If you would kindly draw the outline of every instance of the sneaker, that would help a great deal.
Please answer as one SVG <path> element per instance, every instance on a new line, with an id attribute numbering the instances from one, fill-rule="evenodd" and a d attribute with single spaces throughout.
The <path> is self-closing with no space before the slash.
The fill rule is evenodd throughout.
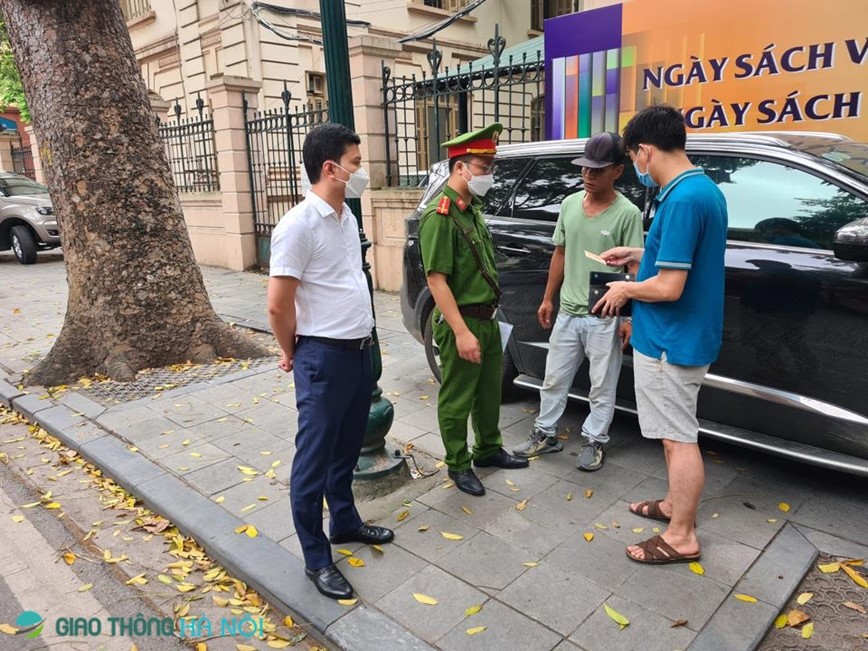
<path id="1" fill-rule="evenodd" d="M 585 438 L 580 451 L 577 461 L 577 468 L 584 471 L 595 471 L 600 469 L 603 464 L 604 455 L 603 444 L 589 439 Z"/>
<path id="2" fill-rule="evenodd" d="M 513 449 L 513 454 L 518 457 L 527 458 L 533 457 L 542 454 L 557 452 L 563 450 L 563 443 L 554 436 L 549 437 L 535 428 L 531 433 L 528 440 Z"/>

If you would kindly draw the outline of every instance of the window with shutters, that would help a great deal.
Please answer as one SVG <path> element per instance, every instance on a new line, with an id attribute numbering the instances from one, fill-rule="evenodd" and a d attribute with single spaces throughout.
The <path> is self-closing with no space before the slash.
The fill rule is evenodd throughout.
<path id="1" fill-rule="evenodd" d="M 327 94 L 325 74 L 317 72 L 308 72 L 306 76 L 307 92 L 307 102 L 310 108 L 317 111 L 322 110 L 327 106 Z"/>
<path id="2" fill-rule="evenodd" d="M 582 0 L 531 0 L 531 28 L 542 33 L 544 25 L 544 20 L 576 12 L 582 10 Z"/>
<path id="3" fill-rule="evenodd" d="M 428 99 L 416 102 L 416 125 L 418 130 L 417 149 L 417 162 L 419 172 L 425 172 L 432 165 L 445 157 L 440 144 L 458 135 L 458 121 L 457 101 L 453 95 L 448 98 L 440 97 L 435 111 L 434 99 Z M 439 127 L 439 139 L 435 136 Z"/>

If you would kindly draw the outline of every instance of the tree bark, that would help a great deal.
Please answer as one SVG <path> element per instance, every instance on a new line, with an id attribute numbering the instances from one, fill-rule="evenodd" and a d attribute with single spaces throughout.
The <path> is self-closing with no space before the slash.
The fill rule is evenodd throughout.
<path id="1" fill-rule="evenodd" d="M 63 328 L 54 346 L 29 376 L 28 383 L 55 385 L 99 372 L 120 381 L 131 381 L 138 370 L 186 361 L 211 362 L 216 356 L 235 357 L 261 356 L 269 353 L 223 323 L 211 306 L 189 238 L 175 186 L 118 0 L 2 0 L 2 9 L 29 105 L 54 208 L 59 219 L 70 294 Z"/>

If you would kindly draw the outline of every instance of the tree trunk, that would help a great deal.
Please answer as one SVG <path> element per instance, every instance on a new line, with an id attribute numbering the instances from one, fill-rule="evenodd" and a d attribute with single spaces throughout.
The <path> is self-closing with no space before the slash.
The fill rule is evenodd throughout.
<path id="1" fill-rule="evenodd" d="M 60 221 L 70 297 L 63 327 L 54 347 L 29 375 L 29 383 L 55 385 L 98 372 L 121 381 L 131 381 L 138 370 L 186 361 L 211 362 L 216 356 L 235 357 L 261 356 L 268 353 L 224 324 L 213 310 L 194 256 L 175 187 L 118 0 L 1 0 L 9 35 L 28 100 L 53 204 Z M 37 289 L 51 293 L 50 286 Z"/>

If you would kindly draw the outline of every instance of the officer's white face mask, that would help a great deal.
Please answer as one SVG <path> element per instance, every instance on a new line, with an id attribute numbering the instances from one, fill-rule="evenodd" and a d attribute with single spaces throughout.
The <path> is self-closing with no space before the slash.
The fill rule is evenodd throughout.
<path id="1" fill-rule="evenodd" d="M 467 182 L 469 191 L 475 196 L 480 197 L 484 197 L 494 184 L 494 174 L 477 175 L 473 175 L 465 164 L 465 169 L 467 169 L 471 177 Z"/>

